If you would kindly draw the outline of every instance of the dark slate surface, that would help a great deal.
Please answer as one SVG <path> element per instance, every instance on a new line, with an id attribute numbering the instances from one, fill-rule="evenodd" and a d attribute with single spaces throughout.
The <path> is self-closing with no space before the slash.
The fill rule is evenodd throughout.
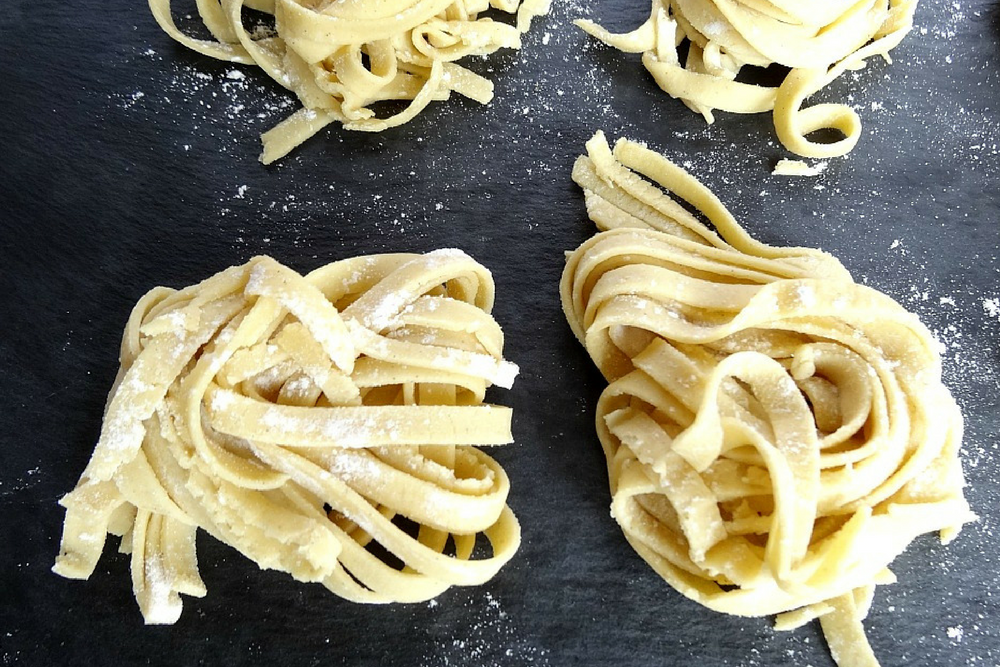
<path id="1" fill-rule="evenodd" d="M 857 150 L 815 179 L 781 179 L 768 174 L 781 153 L 766 117 L 721 116 L 713 127 L 658 91 L 634 58 L 593 44 L 568 21 L 588 13 L 621 30 L 642 21 L 647 2 L 561 2 L 526 40 L 524 51 L 474 63 L 497 81 L 497 100 L 486 110 L 459 99 L 435 106 L 405 127 L 373 137 L 328 129 L 273 169 L 258 165 L 258 134 L 287 114 L 288 99 L 258 71 L 213 62 L 181 49 L 158 30 L 143 2 L 7 0 L 0 12 L 0 261 L 0 513 L 0 661 L 18 665 L 610 665 L 833 665 L 816 626 L 777 635 L 766 620 L 715 615 L 674 593 L 633 553 L 610 518 L 605 471 L 592 426 L 593 407 L 603 383 L 563 322 L 556 289 L 563 254 L 593 233 L 569 169 L 593 130 L 638 138 L 686 164 L 722 197 L 755 235 L 771 243 L 818 245 L 838 255 L 855 274 L 918 312 L 946 344 L 945 373 L 968 418 L 964 456 L 971 502 L 982 518 L 947 549 L 923 537 L 893 566 L 901 582 L 879 589 L 867 630 L 884 665 L 997 665 L 1000 659 L 994 527 L 997 519 L 1000 292 L 1000 112 L 1000 22 L 989 2 L 923 0 L 916 30 L 895 53 L 891 68 L 880 62 L 834 86 L 821 97 L 851 100 L 861 111 L 866 133 Z M 431 605 L 360 607 L 257 566 L 209 538 L 198 544 L 208 598 L 187 601 L 175 627 L 145 627 L 131 597 L 126 558 L 109 549 L 89 582 L 70 582 L 50 573 L 63 515 L 55 500 L 74 485 L 98 434 L 103 402 L 116 370 L 119 332 L 134 301 L 153 284 L 182 286 L 262 252 L 303 271 L 354 254 L 460 246 L 493 270 L 499 287 L 496 315 L 508 335 L 508 356 L 524 369 L 512 392 L 494 392 L 493 400 L 514 406 L 516 444 L 495 452 L 513 480 L 511 504 L 523 523 L 524 544 L 516 559 L 485 587 L 451 590 Z"/>

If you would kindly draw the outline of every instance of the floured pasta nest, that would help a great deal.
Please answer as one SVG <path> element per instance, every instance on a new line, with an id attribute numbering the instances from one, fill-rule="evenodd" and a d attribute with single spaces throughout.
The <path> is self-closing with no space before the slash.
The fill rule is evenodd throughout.
<path id="1" fill-rule="evenodd" d="M 936 341 L 918 319 L 886 295 L 856 283 L 836 259 L 816 249 L 771 247 L 752 240 L 715 196 L 684 170 L 633 142 L 619 142 L 612 151 L 599 132 L 575 166 L 574 179 L 585 190 L 588 213 L 602 231 L 569 256 L 561 285 L 563 306 L 570 325 L 610 384 L 598 402 L 596 426 L 609 466 L 613 515 L 636 551 L 678 591 L 713 610 L 748 616 L 778 614 L 777 628 L 787 630 L 819 617 L 835 660 L 843 667 L 878 665 L 861 627 L 877 584 L 894 581 L 888 566 L 919 534 L 939 530 L 945 542 L 974 517 L 963 496 L 963 477 L 958 455 L 962 431 L 962 415 L 941 380 Z M 702 213 L 716 228 L 712 231 L 650 179 Z"/>
<path id="2" fill-rule="evenodd" d="M 801 156 L 817 158 L 841 156 L 851 151 L 861 136 L 861 124 L 857 113 L 847 104 L 819 104 L 803 109 L 804 100 L 828 85 L 846 71 L 864 68 L 867 59 L 880 54 L 889 62 L 889 53 L 911 29 L 917 0 L 832 0 L 824 2 L 803 2 L 796 0 L 653 0 L 650 19 L 632 33 L 614 34 L 587 20 L 575 23 L 605 43 L 628 53 L 642 53 L 642 62 L 663 90 L 712 122 L 715 109 L 737 113 L 756 113 L 772 111 L 777 135 L 786 149 Z M 745 66 L 767 68 L 775 64 L 789 69 L 782 83 L 775 88 L 735 80 Z M 807 135 L 820 130 L 835 130 L 844 137 L 829 144 L 807 139 Z M 685 48 L 686 60 L 680 62 Z"/>
<path id="3" fill-rule="evenodd" d="M 225 61 L 257 65 L 280 84 L 297 95 L 304 107 L 263 135 L 262 161 L 267 164 L 279 159 L 331 122 L 340 121 L 347 129 L 376 132 L 408 122 L 433 101 L 446 100 L 453 91 L 485 105 L 493 98 L 493 83 L 456 63 L 466 56 L 490 54 L 502 48 L 521 48 L 521 35 L 527 31 L 533 18 L 548 12 L 550 0 L 198 0 L 199 15 L 216 41 L 193 38 L 178 29 L 172 18 L 170 0 L 148 0 L 157 23 L 174 39 L 197 52 Z M 243 25 L 243 7 L 274 15 L 274 30 L 248 32 Z M 404 110 L 379 119 L 371 105 L 388 100 L 409 101 Z M 491 9 L 517 16 L 514 26 L 479 15 Z"/>
<path id="4" fill-rule="evenodd" d="M 202 597 L 206 591 L 196 568 L 195 533 L 200 527 L 265 568 L 285 571 L 301 582 L 320 582 L 338 596 L 360 602 L 422 601 L 452 586 L 485 583 L 512 557 L 519 544 L 519 525 L 506 503 L 510 483 L 501 466 L 474 446 L 510 443 L 510 409 L 482 403 L 491 383 L 510 388 L 518 368 L 502 359 L 503 335 L 490 314 L 495 290 L 490 272 L 457 249 L 422 255 L 380 255 L 335 262 L 303 276 L 264 256 L 180 291 L 158 286 L 141 299 L 133 311 L 123 337 L 120 374 L 109 399 L 99 442 L 76 488 L 60 501 L 67 508 L 61 550 L 53 571 L 70 578 L 88 578 L 95 568 L 108 533 L 122 535 L 121 550 L 130 554 L 134 593 L 147 623 L 174 623 L 181 613 L 180 593 Z M 481 534 L 492 544 L 492 556 L 482 558 L 475 543 Z"/>

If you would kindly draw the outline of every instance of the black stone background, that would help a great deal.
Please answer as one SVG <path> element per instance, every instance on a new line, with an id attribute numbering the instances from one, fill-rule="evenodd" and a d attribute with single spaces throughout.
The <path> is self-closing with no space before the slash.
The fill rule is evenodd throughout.
<path id="1" fill-rule="evenodd" d="M 0 662 L 17 665 L 733 665 L 833 665 L 817 626 L 776 634 L 767 620 L 716 615 L 673 592 L 631 549 L 608 514 L 609 493 L 591 416 L 603 382 L 565 324 L 556 293 L 564 255 L 593 232 L 569 169 L 594 130 L 640 139 L 684 164 L 719 194 L 754 235 L 770 243 L 820 246 L 840 257 L 856 276 L 917 311 L 945 343 L 945 376 L 966 414 L 965 462 L 969 499 L 982 518 L 945 549 L 930 535 L 920 539 L 893 565 L 900 583 L 880 588 L 866 628 L 883 665 L 998 665 L 1000 656 L 994 528 L 998 519 L 997 462 L 1000 315 L 989 308 L 1000 295 L 1000 128 L 1000 21 L 991 2 L 922 0 L 915 30 L 892 56 L 834 84 L 817 98 L 850 101 L 861 111 L 865 135 L 856 150 L 815 178 L 774 178 L 769 170 L 784 153 L 773 137 L 770 117 L 721 114 L 713 127 L 658 90 L 637 60 L 594 43 L 569 22 L 588 14 L 619 30 L 639 25 L 647 13 L 647 2 L 561 0 L 525 39 L 524 50 L 472 63 L 497 82 L 496 100 L 486 109 L 459 98 L 433 106 L 408 125 L 374 136 L 329 128 L 270 169 L 257 163 L 258 135 L 291 112 L 290 100 L 258 70 L 211 61 L 178 47 L 159 31 L 143 2 L 5 0 L 0 16 Z M 495 314 L 507 334 L 507 353 L 523 370 L 512 391 L 494 391 L 491 399 L 514 407 L 516 444 L 494 451 L 513 479 L 510 503 L 522 522 L 524 544 L 515 559 L 484 587 L 452 589 L 430 605 L 358 606 L 255 565 L 207 537 L 198 542 L 207 598 L 186 600 L 183 618 L 173 627 L 145 627 L 131 596 L 127 560 L 110 546 L 89 582 L 66 581 L 50 573 L 64 514 L 55 501 L 72 487 L 90 455 L 116 365 L 120 332 L 132 304 L 155 283 L 180 287 L 263 252 L 303 272 L 337 258 L 384 251 L 422 251 L 460 246 L 494 271 L 499 293 Z"/>

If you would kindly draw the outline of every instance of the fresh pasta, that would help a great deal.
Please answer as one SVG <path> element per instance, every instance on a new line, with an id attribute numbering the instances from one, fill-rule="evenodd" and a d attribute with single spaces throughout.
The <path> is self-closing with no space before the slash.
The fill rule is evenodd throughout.
<path id="1" fill-rule="evenodd" d="M 911 29 L 917 0 L 836 0 L 806 3 L 790 0 L 653 0 L 650 18 L 634 32 L 614 35 L 591 21 L 579 20 L 577 25 L 600 40 L 624 52 L 642 53 L 642 62 L 661 88 L 712 123 L 715 109 L 736 113 L 772 112 L 777 136 L 788 150 L 803 157 L 818 158 L 842 156 L 853 150 L 861 135 L 860 117 L 849 105 L 825 103 L 803 108 L 803 102 L 847 71 L 864 68 L 868 59 L 878 55 L 889 61 L 889 53 Z M 789 70 L 780 85 L 773 87 L 737 81 L 737 77 L 745 67 L 766 68 L 775 64 Z M 818 130 L 836 130 L 844 138 L 825 144 L 807 137 Z M 680 54 L 688 49 L 683 63 Z"/>
<path id="2" fill-rule="evenodd" d="M 502 358 L 503 334 L 490 314 L 495 290 L 490 272 L 457 249 L 420 255 L 377 255 L 334 262 L 303 276 L 267 257 L 259 257 L 183 290 L 155 287 L 138 302 L 128 321 L 121 346 L 121 369 L 110 395 L 99 441 L 77 487 L 59 502 L 67 509 L 56 573 L 71 578 L 88 578 L 95 568 L 109 533 L 121 536 L 121 551 L 131 554 L 131 576 L 136 600 L 147 623 L 174 623 L 182 612 L 181 594 L 202 596 L 207 592 L 198 572 L 194 538 L 199 528 L 230 545 L 265 569 L 284 570 L 301 582 L 319 582 L 341 598 L 368 603 L 423 601 L 453 586 L 487 582 L 513 556 L 520 542 L 519 524 L 506 503 L 510 480 L 497 462 L 473 446 L 511 443 L 511 409 L 482 402 L 491 383 L 510 388 L 518 369 Z M 493 554 L 482 557 L 478 536 L 488 539 Z"/>
<path id="3" fill-rule="evenodd" d="M 942 380 L 936 341 L 920 321 L 888 296 L 857 283 L 834 257 L 815 249 L 773 247 L 754 241 L 710 191 L 678 166 L 636 143 L 620 140 L 612 150 L 599 132 L 574 167 L 574 180 L 584 189 L 589 216 L 602 231 L 569 255 L 561 284 L 562 304 L 571 327 L 609 383 L 597 404 L 596 429 L 608 463 L 613 515 L 637 553 L 678 592 L 714 610 L 744 616 L 777 615 L 777 629 L 792 629 L 818 617 L 834 657 L 840 667 L 873 667 L 878 664 L 862 627 L 876 585 L 894 581 L 889 565 L 919 535 L 937 530 L 946 542 L 975 517 L 963 497 L 964 480 L 958 455 L 963 417 Z M 698 210 L 715 228 L 710 229 L 680 203 Z"/>
<path id="4" fill-rule="evenodd" d="M 244 0 L 197 0 L 198 13 L 213 39 L 197 39 L 181 31 L 173 20 L 170 0 L 148 0 L 156 22 L 177 42 L 202 54 L 225 61 L 257 65 L 282 86 L 296 94 L 304 107 L 264 134 L 261 161 L 269 165 L 335 120 L 350 130 L 377 132 L 409 122 L 432 101 L 446 100 L 452 91 L 486 105 L 493 97 L 493 82 L 456 63 L 467 56 L 490 54 L 502 48 L 520 48 L 522 35 L 529 29 L 533 18 L 547 13 L 551 0 Z M 244 26 L 244 7 L 274 16 L 274 31 L 248 31 Z M 372 105 L 388 100 L 409 101 L 404 110 L 379 118 Z M 517 16 L 514 26 L 479 15 L 491 9 Z"/>

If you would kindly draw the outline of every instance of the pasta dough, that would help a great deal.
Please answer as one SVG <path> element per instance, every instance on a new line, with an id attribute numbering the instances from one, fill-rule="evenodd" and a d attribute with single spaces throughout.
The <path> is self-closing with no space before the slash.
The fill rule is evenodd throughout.
<path id="1" fill-rule="evenodd" d="M 198 13 L 214 40 L 196 39 L 184 33 L 174 23 L 169 0 L 148 0 L 157 23 L 176 41 L 202 54 L 225 61 L 257 65 L 282 86 L 296 94 L 304 107 L 263 135 L 262 163 L 268 164 L 280 158 L 334 120 L 343 123 L 347 129 L 376 132 L 408 122 L 434 100 L 446 100 L 453 91 L 485 105 L 493 98 L 493 83 L 456 63 L 465 56 L 490 54 L 501 48 L 520 48 L 522 34 L 527 31 L 533 18 L 548 12 L 550 0 L 197 0 Z M 243 25 L 243 7 L 274 15 L 275 31 L 248 32 Z M 387 100 L 409 100 L 405 110 L 379 119 L 371 105 Z M 478 15 L 490 9 L 517 15 L 515 26 Z"/>
<path id="2" fill-rule="evenodd" d="M 870 57 L 880 55 L 889 61 L 889 53 L 911 29 L 917 0 L 838 0 L 819 3 L 788 0 L 653 0 L 650 18 L 634 32 L 614 35 L 591 21 L 576 21 L 577 25 L 600 40 L 627 53 L 642 53 L 642 62 L 663 90 L 712 122 L 715 109 L 736 113 L 773 112 L 776 133 L 786 149 L 801 156 L 817 158 L 841 156 L 851 151 L 861 136 L 860 116 L 847 104 L 819 104 L 803 109 L 804 100 L 828 85 L 846 71 L 863 68 Z M 775 64 L 790 70 L 777 88 L 735 80 L 745 66 L 765 68 Z M 844 138 L 824 144 L 807 138 L 810 133 L 826 129 L 840 131 Z M 688 49 L 685 62 L 680 60 L 684 46 Z"/>
<path id="3" fill-rule="evenodd" d="M 963 478 L 958 453 L 962 432 L 962 415 L 941 380 L 936 341 L 918 319 L 884 294 L 858 284 L 834 257 L 815 249 L 770 247 L 753 240 L 711 192 L 680 168 L 638 144 L 621 140 L 612 151 L 600 132 L 574 167 L 574 179 L 585 191 L 588 213 L 602 231 L 568 256 L 560 291 L 568 322 L 610 384 L 598 402 L 596 424 L 609 469 L 613 515 L 636 551 L 678 592 L 716 611 L 751 616 L 778 614 L 777 628 L 790 629 L 818 617 L 840 667 L 877 666 L 862 627 L 876 584 L 894 581 L 888 566 L 919 534 L 938 530 L 945 542 L 974 517 L 963 496 Z M 712 230 L 647 178 L 699 211 L 716 229 Z"/>
<path id="4" fill-rule="evenodd" d="M 120 373 L 110 396 L 99 442 L 76 488 L 60 501 L 67 511 L 56 573 L 72 578 L 90 577 L 109 533 L 122 536 L 121 549 L 130 553 L 134 593 L 147 623 L 173 623 L 181 613 L 180 593 L 202 597 L 207 592 L 196 567 L 195 536 L 198 527 L 229 544 L 264 568 L 284 570 L 300 581 L 319 582 L 338 595 L 357 602 L 409 602 L 430 599 L 453 585 L 475 585 L 487 581 L 513 556 L 519 544 L 519 525 L 506 502 L 510 481 L 496 461 L 472 446 L 511 443 L 510 409 L 482 403 L 490 383 L 510 388 L 518 368 L 502 358 L 503 335 L 490 314 L 495 288 L 489 271 L 458 250 L 442 250 L 423 255 L 380 255 L 335 262 L 303 276 L 264 256 L 180 291 L 157 286 L 133 310 L 123 336 Z M 479 534 L 492 544 L 492 556 L 474 555 Z M 404 565 L 400 570 L 371 547 L 377 545 Z"/>

